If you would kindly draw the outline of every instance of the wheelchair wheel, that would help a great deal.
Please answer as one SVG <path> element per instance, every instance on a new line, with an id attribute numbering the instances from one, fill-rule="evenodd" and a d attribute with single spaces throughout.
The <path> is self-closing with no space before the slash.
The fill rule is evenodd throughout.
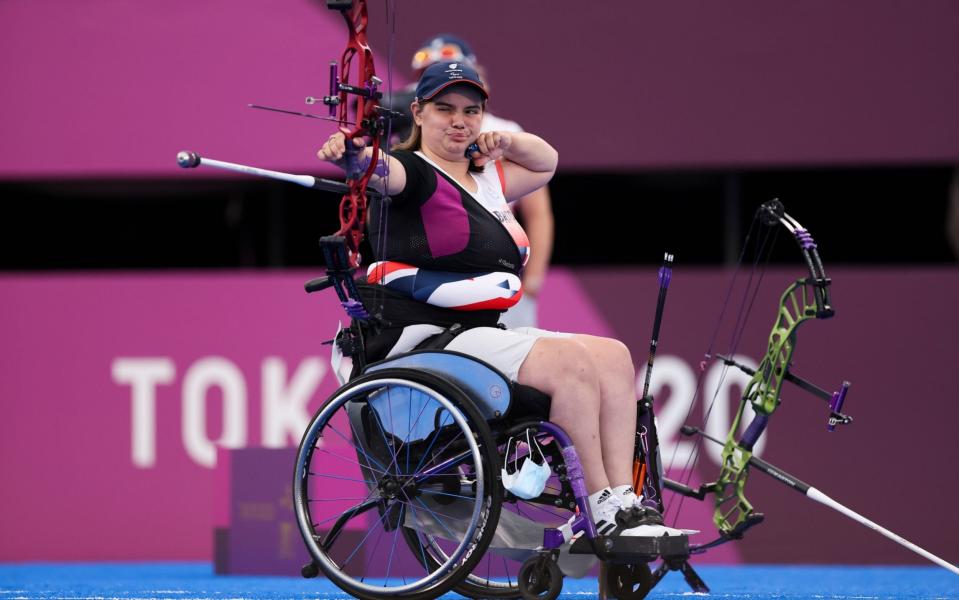
<path id="1" fill-rule="evenodd" d="M 547 556 L 534 556 L 527 560 L 522 566 L 519 573 L 519 587 L 523 600 L 555 600 L 561 592 L 563 583 L 563 576 L 557 564 L 551 557 Z"/>
<path id="2" fill-rule="evenodd" d="M 608 565 L 606 572 L 606 586 L 607 594 L 620 600 L 641 600 L 647 596 L 653 586 L 651 569 L 648 564 L 640 563 L 641 564 L 624 565 L 620 564 Z"/>
<path id="3" fill-rule="evenodd" d="M 438 376 L 408 369 L 387 369 L 356 379 L 333 394 L 313 418 L 299 446 L 294 481 L 294 504 L 299 527 L 309 552 L 323 574 L 350 595 L 369 600 L 388 598 L 419 600 L 440 596 L 466 577 L 482 557 L 495 531 L 503 495 L 495 477 L 500 467 L 497 449 L 485 420 L 461 390 Z M 425 559 L 424 547 L 436 548 L 441 561 L 432 563 Z"/>
<path id="4" fill-rule="evenodd" d="M 531 500 L 524 500 L 505 493 L 498 528 L 483 556 L 466 578 L 454 587 L 454 591 L 469 598 L 517 599 L 522 597 L 520 586 L 522 566 L 529 557 L 535 554 L 543 539 L 543 528 L 564 525 L 573 512 L 570 508 L 573 499 L 572 490 L 566 480 L 556 475 L 565 473 L 561 452 L 555 443 L 543 444 L 542 449 L 555 472 L 548 481 L 543 497 Z M 447 558 L 440 546 L 425 536 L 408 536 L 407 540 L 416 555 L 421 557 L 429 569 L 437 569 Z M 499 441 L 500 452 L 505 452 L 508 435 L 501 433 Z M 513 447 L 513 452 L 522 459 L 529 449 Z"/>

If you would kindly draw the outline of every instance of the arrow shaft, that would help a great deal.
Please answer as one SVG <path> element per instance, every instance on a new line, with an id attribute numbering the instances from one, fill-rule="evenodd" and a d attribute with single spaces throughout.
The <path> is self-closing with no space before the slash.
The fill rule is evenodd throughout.
<path id="1" fill-rule="evenodd" d="M 935 555 L 868 519 L 834 500 L 814 487 L 810 487 L 806 492 L 807 497 L 831 508 L 890 539 L 959 576 L 959 567 L 954 565 Z"/>

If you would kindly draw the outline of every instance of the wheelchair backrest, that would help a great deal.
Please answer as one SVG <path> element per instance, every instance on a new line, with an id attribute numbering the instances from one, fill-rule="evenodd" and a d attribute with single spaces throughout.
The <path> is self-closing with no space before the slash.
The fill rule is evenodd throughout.
<path id="1" fill-rule="evenodd" d="M 392 368 L 406 368 L 429 372 L 446 379 L 468 394 L 481 414 L 488 420 L 501 417 L 506 413 L 511 401 L 511 386 L 509 380 L 497 370 L 479 359 L 457 352 L 442 350 L 425 350 L 402 354 L 370 365 L 364 370 L 364 374 Z"/>

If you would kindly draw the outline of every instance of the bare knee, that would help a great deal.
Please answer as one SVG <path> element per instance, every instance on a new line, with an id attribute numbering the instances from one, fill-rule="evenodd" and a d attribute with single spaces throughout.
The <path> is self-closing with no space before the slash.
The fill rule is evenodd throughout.
<path id="1" fill-rule="evenodd" d="M 631 405 L 635 403 L 636 375 L 632 357 L 628 348 L 621 342 L 617 340 L 608 340 L 607 347 L 608 345 L 610 356 L 610 363 L 613 367 L 615 374 L 614 376 L 619 378 L 619 384 L 623 386 L 625 392 L 622 396 L 622 400 L 625 405 Z"/>
<path id="2" fill-rule="evenodd" d="M 571 396 L 579 398 L 582 407 L 586 408 L 593 403 L 598 406 L 599 392 L 599 375 L 589 350 L 581 343 L 573 338 L 544 338 L 536 342 L 519 372 L 519 382 L 541 390 L 562 402 L 564 397 Z"/>
<path id="3" fill-rule="evenodd" d="M 621 373 L 632 376 L 634 372 L 633 362 L 631 353 L 627 346 L 618 340 L 610 338 L 599 338 L 600 342 L 601 351 L 611 367 Z"/>
<path id="4" fill-rule="evenodd" d="M 580 335 L 575 338 L 582 343 L 588 350 L 597 367 L 597 369 L 604 378 L 628 379 L 632 381 L 635 377 L 635 371 L 631 354 L 627 346 L 618 340 L 611 338 L 584 335 Z"/>

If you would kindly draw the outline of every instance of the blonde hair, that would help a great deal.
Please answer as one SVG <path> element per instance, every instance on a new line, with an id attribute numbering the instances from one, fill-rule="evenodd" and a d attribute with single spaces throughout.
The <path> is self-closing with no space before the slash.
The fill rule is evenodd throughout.
<path id="1" fill-rule="evenodd" d="M 393 145 L 391 150 L 400 150 L 415 151 L 421 149 L 421 126 L 419 125 L 413 120 L 411 123 L 411 128 L 409 133 L 405 139 Z"/>

